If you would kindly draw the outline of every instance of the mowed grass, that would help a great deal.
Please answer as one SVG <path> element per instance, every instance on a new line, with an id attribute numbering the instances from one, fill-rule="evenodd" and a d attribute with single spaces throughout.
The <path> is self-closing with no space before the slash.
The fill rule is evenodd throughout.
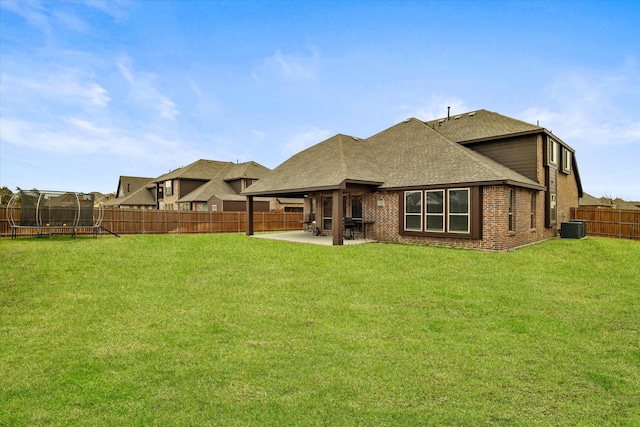
<path id="1" fill-rule="evenodd" d="M 239 235 L 148 236 L 0 239 L 0 425 L 22 426 L 59 425 L 123 426 L 132 425 L 469 425 L 640 425 L 640 242 L 593 238 L 578 241 L 559 239 L 504 254 L 419 246 L 378 244 L 330 247 L 262 240 Z"/>

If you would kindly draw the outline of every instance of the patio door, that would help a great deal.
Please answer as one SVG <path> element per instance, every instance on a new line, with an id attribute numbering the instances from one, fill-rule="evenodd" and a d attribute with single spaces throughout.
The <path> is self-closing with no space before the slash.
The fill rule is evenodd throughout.
<path id="1" fill-rule="evenodd" d="M 356 222 L 356 227 L 355 231 L 360 232 L 362 231 L 362 220 L 363 216 L 362 203 L 362 195 L 352 195 L 351 198 L 350 209 L 351 207 L 351 216 Z"/>
<path id="2" fill-rule="evenodd" d="M 328 197 L 323 197 L 322 201 L 323 211 L 322 209 L 323 223 L 323 230 L 332 230 L 332 197 L 330 196 Z"/>

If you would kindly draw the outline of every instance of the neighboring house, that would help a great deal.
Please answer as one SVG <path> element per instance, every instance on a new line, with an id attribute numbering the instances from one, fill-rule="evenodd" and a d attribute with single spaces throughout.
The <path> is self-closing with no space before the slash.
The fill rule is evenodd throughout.
<path id="1" fill-rule="evenodd" d="M 579 206 L 586 207 L 599 208 L 612 208 L 612 200 L 604 198 L 597 198 L 587 193 L 583 193 L 582 197 L 579 198 Z"/>
<path id="2" fill-rule="evenodd" d="M 115 207 L 125 209 L 155 209 L 157 206 L 155 195 L 155 190 L 156 186 L 153 178 L 124 176 L 120 176 L 117 190 L 115 198 L 104 202 L 103 207 Z"/>
<path id="3" fill-rule="evenodd" d="M 269 169 L 253 161 L 242 163 L 225 162 L 202 159 L 191 164 L 168 173 L 159 177 L 154 180 L 159 209 L 172 210 L 211 211 L 225 212 L 234 211 L 244 211 L 246 206 L 245 197 L 239 194 L 271 171 Z M 276 198 L 257 198 L 253 209 L 264 212 L 284 210 L 285 206 Z M 297 204 L 301 208 L 304 200 L 299 200 Z"/>
<path id="4" fill-rule="evenodd" d="M 603 209 L 620 209 L 633 210 L 640 209 L 639 202 L 629 202 L 624 200 L 620 198 L 613 199 L 608 197 L 603 197 L 597 198 L 586 193 L 579 199 L 579 206 L 596 208 Z"/>
<path id="5" fill-rule="evenodd" d="M 577 207 L 582 191 L 574 150 L 547 129 L 485 110 L 472 112 L 427 122 L 411 118 L 364 140 L 339 134 L 291 157 L 243 193 L 247 198 L 247 234 L 253 234 L 253 197 L 305 197 L 305 219 L 315 222 L 320 233 L 332 235 L 334 246 L 343 244 L 343 221 L 346 217 L 356 219 L 356 232 L 365 232 L 367 238 L 388 242 L 415 243 L 492 250 L 505 250 L 540 241 L 555 236 L 562 221 L 570 219 L 570 207 Z"/>

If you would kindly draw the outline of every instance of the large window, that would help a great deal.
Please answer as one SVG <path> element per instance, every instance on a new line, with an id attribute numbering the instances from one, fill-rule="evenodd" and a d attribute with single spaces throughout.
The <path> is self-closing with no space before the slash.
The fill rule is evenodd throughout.
<path id="1" fill-rule="evenodd" d="M 461 189 L 413 191 L 404 191 L 404 231 L 410 231 L 436 233 L 455 233 L 466 234 L 470 233 L 470 188 Z"/>
<path id="2" fill-rule="evenodd" d="M 550 212 L 549 218 L 551 222 L 555 224 L 557 220 L 556 217 L 556 194 L 550 194 L 550 206 L 549 214 Z"/>
<path id="3" fill-rule="evenodd" d="M 173 194 L 172 187 L 172 180 L 168 180 L 166 181 L 165 182 L 165 195 L 169 196 Z"/>
<path id="4" fill-rule="evenodd" d="M 422 231 L 422 191 L 407 191 L 405 194 L 405 230 Z"/>

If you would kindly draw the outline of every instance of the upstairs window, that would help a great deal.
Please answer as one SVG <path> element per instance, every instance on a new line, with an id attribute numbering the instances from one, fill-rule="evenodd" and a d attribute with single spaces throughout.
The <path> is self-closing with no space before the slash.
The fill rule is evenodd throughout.
<path id="1" fill-rule="evenodd" d="M 173 194 L 172 187 L 172 180 L 169 180 L 165 181 L 165 195 L 168 196 L 172 195 Z"/>
<path id="2" fill-rule="evenodd" d="M 571 155 L 572 153 L 570 151 L 563 148 L 563 164 L 562 171 L 566 174 L 570 174 L 571 168 Z"/>
<path id="3" fill-rule="evenodd" d="M 552 139 L 549 139 L 549 163 L 553 164 L 557 164 L 558 154 L 558 143 Z"/>

